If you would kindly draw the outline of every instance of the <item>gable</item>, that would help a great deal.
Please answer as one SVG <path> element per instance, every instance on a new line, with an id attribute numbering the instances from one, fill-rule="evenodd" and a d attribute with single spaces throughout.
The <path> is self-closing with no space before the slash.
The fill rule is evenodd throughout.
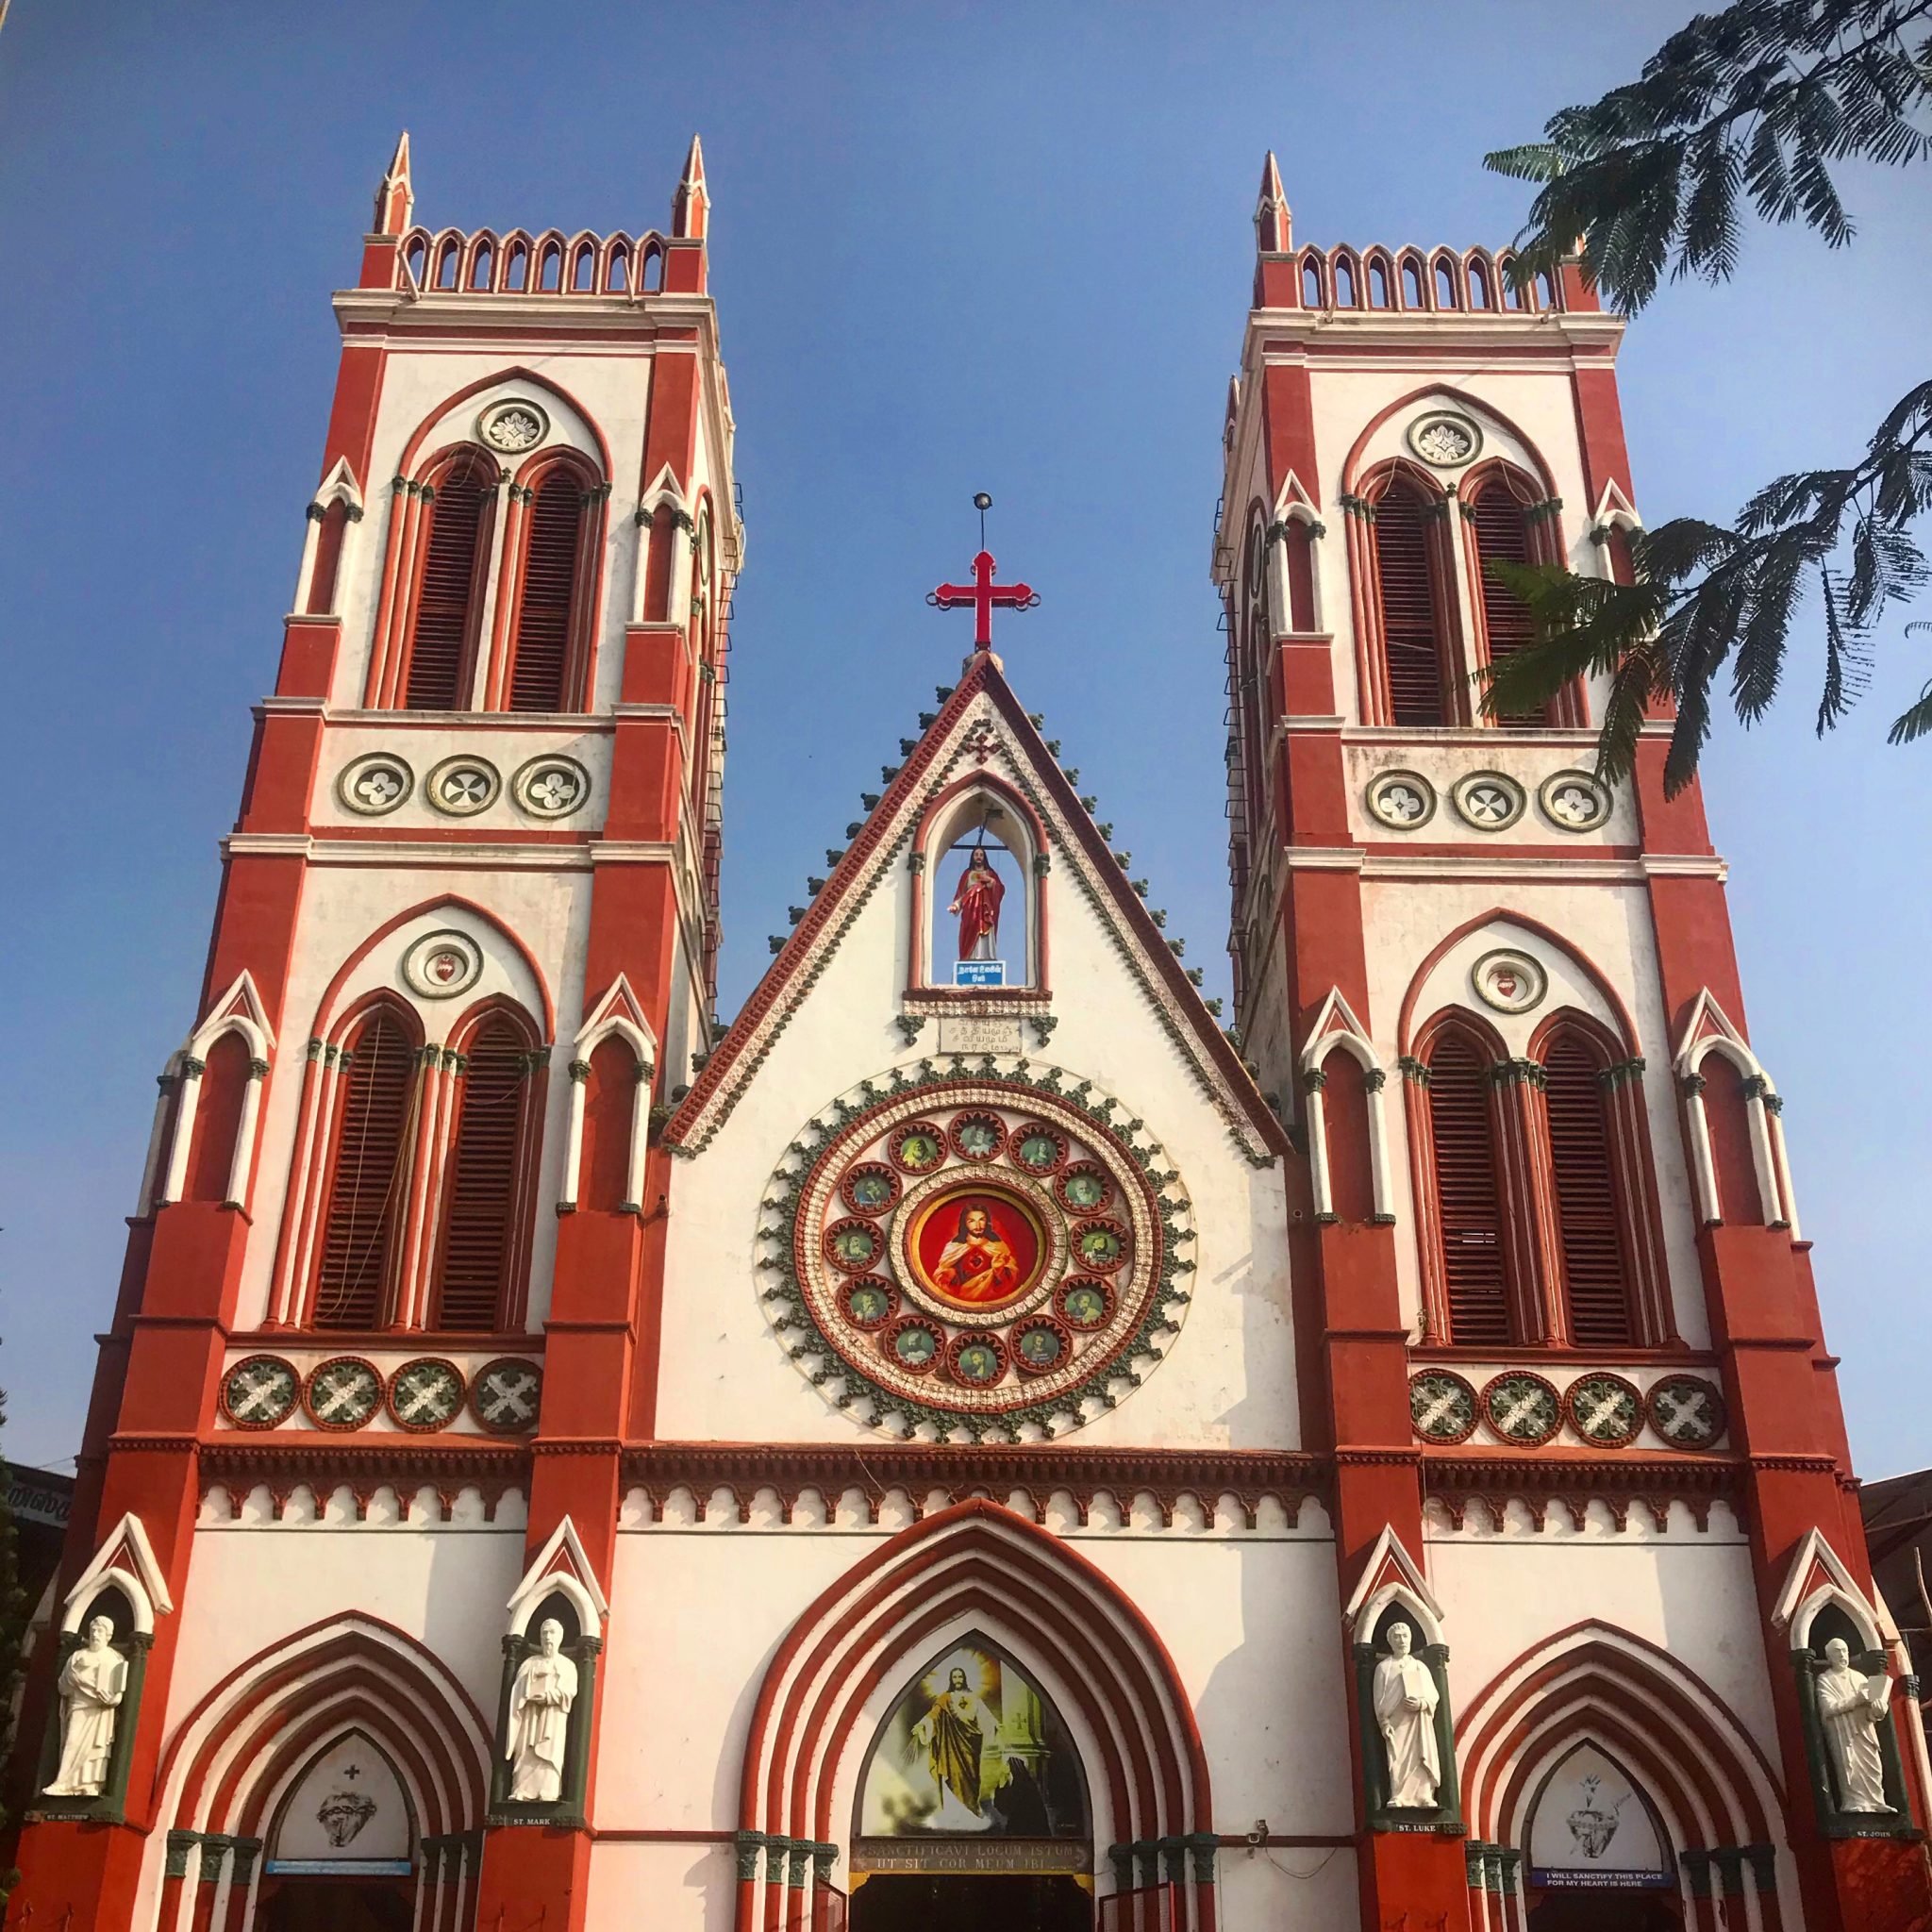
<path id="1" fill-rule="evenodd" d="M 897 908 L 894 946 L 905 956 L 913 927 L 906 883 L 908 856 L 926 808 L 957 782 L 980 772 L 1016 791 L 1037 815 L 1055 922 L 1083 903 L 1114 955 L 1113 971 L 1173 1044 L 1245 1158 L 1258 1165 L 1276 1159 L 1287 1145 L 1281 1128 L 1075 793 L 989 655 L 981 653 L 899 769 L 666 1128 L 664 1141 L 675 1153 L 697 1153 L 709 1143 L 874 900 L 884 894 Z M 993 998 L 984 1005 L 954 1002 L 958 1017 L 993 1017 L 1004 1004 Z M 1074 983 L 1062 958 L 1047 981 L 1050 994 Z M 933 1017 L 938 1006 L 908 999 L 908 1018 Z M 897 986 L 908 987 L 910 958 L 897 957 Z M 883 937 L 874 931 L 867 943 L 876 950 Z"/>

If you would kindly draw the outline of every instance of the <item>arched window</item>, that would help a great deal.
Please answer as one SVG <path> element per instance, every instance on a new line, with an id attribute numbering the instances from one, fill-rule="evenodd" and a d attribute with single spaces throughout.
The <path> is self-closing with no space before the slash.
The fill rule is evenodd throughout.
<path id="1" fill-rule="evenodd" d="M 411 616 L 404 705 L 410 709 L 452 710 L 467 708 L 489 548 L 489 525 L 495 508 L 496 472 L 480 451 L 465 450 L 460 452 L 434 484 L 419 580 Z"/>
<path id="2" fill-rule="evenodd" d="M 1527 606 L 1488 570 L 1492 562 L 1526 565 L 1539 559 L 1528 516 L 1529 485 L 1510 473 L 1494 470 L 1478 483 L 1466 508 L 1465 527 L 1479 613 L 1483 659 L 1492 664 L 1504 661 L 1534 641 L 1534 627 Z M 1496 722 L 1519 725 L 1538 725 L 1550 722 L 1548 706 L 1505 713 Z"/>
<path id="3" fill-rule="evenodd" d="M 572 288 L 575 292 L 593 292 L 595 280 L 595 251 L 591 242 L 579 243 L 574 258 Z"/>
<path id="4" fill-rule="evenodd" d="M 525 1046 L 518 1027 L 505 1016 L 493 1015 L 483 1021 L 470 1040 L 460 1078 L 429 1325 L 441 1330 L 491 1331 L 499 1326 L 512 1263 L 510 1238 L 516 1224 L 525 1113 Z"/>
<path id="5" fill-rule="evenodd" d="M 1448 258 L 1437 258 L 1434 273 L 1436 306 L 1439 309 L 1454 309 L 1459 307 L 1455 268 Z"/>
<path id="6" fill-rule="evenodd" d="M 1550 1190 L 1563 1302 L 1570 1340 L 1585 1345 L 1624 1344 L 1637 1340 L 1632 1306 L 1629 1241 L 1607 1095 L 1603 1085 L 1604 1057 L 1574 1027 L 1558 1027 L 1542 1054 Z"/>
<path id="7" fill-rule="evenodd" d="M 1507 310 L 1520 311 L 1524 308 L 1524 295 L 1513 275 L 1513 257 L 1499 258 L 1497 265 L 1502 293 L 1503 306 Z"/>
<path id="8" fill-rule="evenodd" d="M 511 711 L 556 712 L 570 708 L 569 674 L 584 504 L 582 481 L 569 465 L 558 462 L 543 475 L 529 509 L 516 614 L 512 635 L 508 707 Z"/>
<path id="9" fill-rule="evenodd" d="M 1468 275 L 1471 308 L 1488 309 L 1493 307 L 1493 289 L 1489 271 L 1480 260 L 1472 260 L 1468 268 Z"/>
<path id="10" fill-rule="evenodd" d="M 1380 641 L 1386 677 L 1388 724 L 1428 727 L 1454 722 L 1447 688 L 1448 637 L 1443 589 L 1434 555 L 1428 521 L 1430 511 L 1417 484 L 1398 473 L 1375 504 L 1372 539 L 1380 619 Z"/>
<path id="11" fill-rule="evenodd" d="M 1726 1224 L 1762 1225 L 1765 1218 L 1757 1171 L 1744 1074 L 1725 1052 L 1706 1053 L 1697 1070 L 1704 1082 L 1703 1100 L 1721 1214 Z"/>
<path id="12" fill-rule="evenodd" d="M 1304 307 L 1313 309 L 1324 308 L 1324 296 L 1321 270 L 1318 258 L 1311 255 L 1304 258 L 1302 272 L 1302 298 Z"/>
<path id="13" fill-rule="evenodd" d="M 607 274 L 607 286 L 609 291 L 622 293 L 629 291 L 629 266 L 630 251 L 627 243 L 620 242 L 611 250 Z"/>
<path id="14" fill-rule="evenodd" d="M 1402 305 L 1407 309 L 1424 309 L 1426 306 L 1421 263 L 1412 258 L 1405 258 L 1401 265 Z"/>
<path id="15" fill-rule="evenodd" d="M 208 1048 L 194 1115 L 192 1144 L 182 1199 L 218 1204 L 228 1201 L 250 1069 L 249 1045 L 238 1032 L 228 1030 Z"/>
<path id="16" fill-rule="evenodd" d="M 507 292 L 525 292 L 527 288 L 529 258 L 527 243 L 520 240 L 509 243 L 507 250 L 504 287 Z"/>
<path id="17" fill-rule="evenodd" d="M 1357 295 L 1356 274 L 1352 261 L 1347 257 L 1337 257 L 1333 269 L 1336 290 L 1336 302 L 1338 307 L 1354 308 L 1357 305 Z"/>
<path id="18" fill-rule="evenodd" d="M 1454 1026 L 1439 1033 L 1428 1054 L 1425 1103 L 1436 1258 L 1448 1326 L 1447 1341 L 1457 1346 L 1506 1344 L 1515 1339 L 1509 1257 L 1505 1228 L 1499 1147 L 1489 1063 L 1467 1035 Z"/>
<path id="19" fill-rule="evenodd" d="M 588 1210 L 611 1211 L 636 1204 L 629 1202 L 632 1128 L 640 1070 L 638 1058 L 627 1041 L 613 1033 L 606 1037 L 591 1054 L 585 1091 L 584 1132 L 579 1206 Z"/>
<path id="20" fill-rule="evenodd" d="M 453 237 L 445 241 L 439 252 L 436 281 L 438 289 L 453 291 L 458 287 L 460 242 Z"/>
<path id="21" fill-rule="evenodd" d="M 1386 258 L 1371 258 L 1368 269 L 1369 305 L 1373 309 L 1387 309 L 1392 307 L 1391 271 Z"/>
<path id="22" fill-rule="evenodd" d="M 389 1007 L 377 1007 L 358 1026 L 343 1056 L 312 1316 L 317 1328 L 367 1329 L 383 1323 L 395 1257 L 396 1236 L 405 1213 L 416 1054 L 401 1018 Z"/>
<path id="23" fill-rule="evenodd" d="M 643 250 L 640 280 L 642 291 L 655 292 L 662 291 L 664 258 L 662 248 L 654 242 Z"/>
<path id="24" fill-rule="evenodd" d="M 1376 1200 L 1370 1122 L 1370 1098 L 1365 1069 L 1352 1051 L 1338 1046 L 1322 1062 L 1324 1146 L 1329 1176 L 1330 1209 L 1337 1220 L 1348 1224 L 1365 1224 L 1375 1218 L 1380 1205 Z"/>
<path id="25" fill-rule="evenodd" d="M 488 241 L 477 243 L 474 258 L 468 286 L 474 291 L 487 291 L 491 288 L 494 258 L 493 250 Z"/>
<path id="26" fill-rule="evenodd" d="M 560 287 L 562 252 L 561 245 L 553 240 L 542 244 L 539 259 L 539 291 L 545 292 L 558 292 Z"/>

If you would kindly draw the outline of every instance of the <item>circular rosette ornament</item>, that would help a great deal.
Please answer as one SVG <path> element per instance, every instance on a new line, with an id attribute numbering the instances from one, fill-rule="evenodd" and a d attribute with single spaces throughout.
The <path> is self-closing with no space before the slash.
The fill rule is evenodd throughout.
<path id="1" fill-rule="evenodd" d="M 999 1431 L 1011 1440 L 1036 1440 L 1092 1419 L 1122 1400 L 1159 1358 L 1184 1314 L 1194 1235 L 1189 1200 L 1162 1153 L 1125 1108 L 1064 1074 L 994 1058 L 900 1069 L 835 1103 L 804 1130 L 766 1191 L 758 1235 L 765 1297 L 789 1353 L 836 1405 L 879 1426 L 938 1440 Z"/>

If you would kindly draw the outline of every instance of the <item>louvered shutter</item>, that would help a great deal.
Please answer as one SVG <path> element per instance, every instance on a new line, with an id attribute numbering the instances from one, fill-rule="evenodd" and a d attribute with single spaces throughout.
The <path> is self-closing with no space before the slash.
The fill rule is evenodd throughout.
<path id="1" fill-rule="evenodd" d="M 1583 1344 L 1623 1344 L 1633 1340 L 1624 1241 L 1614 1174 L 1605 1094 L 1599 1085 L 1597 1061 L 1581 1041 L 1557 1036 L 1544 1060 L 1552 1183 L 1572 1340 Z"/>
<path id="2" fill-rule="evenodd" d="M 1441 1041 L 1431 1057 L 1428 1099 L 1430 1138 L 1435 1174 L 1437 1219 L 1452 1344 L 1506 1344 L 1511 1340 L 1507 1263 L 1503 1242 L 1496 1155 L 1486 1069 L 1470 1044 L 1452 1035 Z"/>
<path id="3" fill-rule="evenodd" d="M 476 468 L 466 466 L 452 472 L 438 488 L 430 511 L 430 525 L 412 625 L 405 708 L 447 710 L 465 708 L 468 694 L 463 688 L 463 675 L 475 625 L 478 580 L 477 561 L 487 498 L 483 481 Z"/>
<path id="4" fill-rule="evenodd" d="M 508 1268 L 508 1240 L 513 1219 L 524 1101 L 523 1048 L 517 1033 L 506 1023 L 492 1019 L 479 1027 L 468 1051 L 455 1141 L 447 1171 L 443 1230 L 438 1260 L 433 1326 L 449 1330 L 491 1331 L 496 1328 Z"/>
<path id="5" fill-rule="evenodd" d="M 338 1114 L 340 1120 L 314 1302 L 313 1323 L 320 1328 L 362 1329 L 377 1326 L 387 1313 L 384 1301 L 395 1233 L 404 1204 L 414 1055 L 400 1022 L 391 1012 L 379 1008 L 363 1022 L 351 1042 L 347 1070 L 339 1075 Z"/>
<path id="6" fill-rule="evenodd" d="M 508 706 L 512 711 L 556 712 L 565 708 L 565 682 L 582 510 L 582 491 L 573 472 L 555 467 L 541 485 L 528 520 L 522 590 L 516 623 Z"/>
<path id="7" fill-rule="evenodd" d="M 1376 505 L 1374 538 L 1383 624 L 1383 642 L 1391 703 L 1391 723 L 1402 725 L 1434 726 L 1446 722 L 1438 602 L 1423 504 L 1408 490 L 1397 485 Z"/>
<path id="8" fill-rule="evenodd" d="M 1529 610 L 1514 593 L 1490 576 L 1486 566 L 1495 561 L 1527 565 L 1532 559 L 1526 511 L 1503 483 L 1494 482 L 1473 504 L 1470 526 L 1479 573 L 1489 661 L 1502 662 L 1534 640 Z M 1534 724 L 1545 722 L 1542 708 L 1503 714 L 1503 723 Z"/>

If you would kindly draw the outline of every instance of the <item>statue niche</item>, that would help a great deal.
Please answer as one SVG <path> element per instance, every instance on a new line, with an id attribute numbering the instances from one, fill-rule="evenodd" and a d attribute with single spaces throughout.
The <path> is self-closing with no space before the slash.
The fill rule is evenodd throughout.
<path id="1" fill-rule="evenodd" d="M 1793 1653 L 1822 1827 L 1827 1837 L 1893 1836 L 1911 1829 L 1904 1796 L 1904 1776 L 1891 1710 L 1892 1681 L 1885 1650 L 1868 1645 L 1867 1636 L 1837 1604 L 1825 1604 L 1810 1619 L 1804 1646 Z"/>
<path id="2" fill-rule="evenodd" d="M 1433 1626 L 1414 1607 L 1398 1597 L 1382 1607 L 1367 1636 L 1353 1644 L 1371 1827 L 1382 1831 L 1432 1831 L 1459 1820 L 1446 1669 L 1447 1645 L 1428 1639 Z"/>
<path id="3" fill-rule="evenodd" d="M 914 934 L 915 980 L 927 986 L 991 991 L 1039 987 L 1039 907 L 1045 858 L 1029 814 L 1016 798 L 987 786 L 976 785 L 938 806 L 911 859 L 914 872 L 926 874 L 922 929 Z"/>
<path id="4" fill-rule="evenodd" d="M 48 1815 L 118 1819 L 125 1792 L 128 1760 L 150 1637 L 140 1630 L 131 1606 L 119 1589 L 109 1585 L 79 1607 L 61 1636 L 54 1701 L 42 1747 L 36 1809 Z"/>
<path id="5" fill-rule="evenodd" d="M 550 1594 L 533 1608 L 521 1630 L 506 1637 L 491 1816 L 492 1824 L 556 1824 L 580 1822 L 586 1780 L 586 1720 L 591 1707 L 600 1638 L 583 1633 L 575 1605 L 560 1591 Z"/>

